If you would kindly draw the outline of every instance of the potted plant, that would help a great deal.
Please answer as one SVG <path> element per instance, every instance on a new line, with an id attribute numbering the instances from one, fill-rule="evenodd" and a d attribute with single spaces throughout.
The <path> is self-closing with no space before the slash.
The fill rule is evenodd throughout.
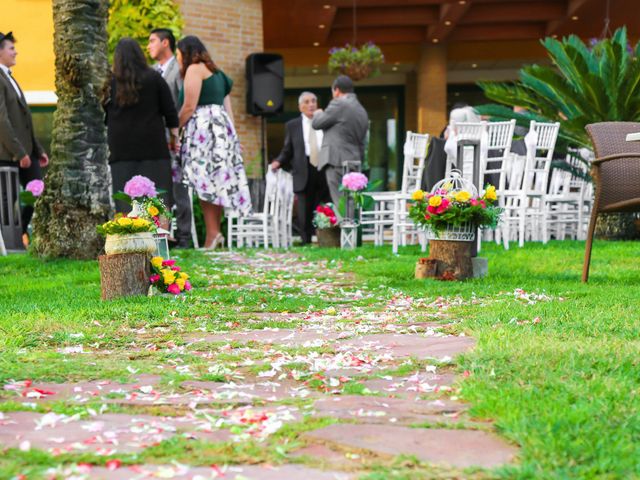
<path id="1" fill-rule="evenodd" d="M 368 42 L 359 48 L 350 44 L 346 44 L 343 48 L 335 47 L 328 51 L 330 55 L 328 65 L 330 74 L 343 74 L 349 76 L 352 80 L 357 81 L 381 74 L 380 73 L 380 67 L 384 62 L 384 56 L 380 48 L 372 42 Z"/>
<path id="2" fill-rule="evenodd" d="M 475 241 L 477 228 L 496 228 L 503 210 L 496 203 L 498 199 L 495 187 L 489 184 L 480 196 L 473 184 L 461 178 L 460 172 L 453 171 L 451 177 L 437 183 L 429 194 L 419 189 L 412 194 L 413 201 L 408 214 L 415 223 L 425 228 L 428 237 L 432 239 L 430 246 L 430 260 L 436 261 L 437 267 L 433 273 L 436 277 L 444 279 L 462 279 L 471 277 L 473 273 L 471 257 L 471 245 Z M 429 263 L 424 259 L 423 264 Z"/>
<path id="3" fill-rule="evenodd" d="M 337 224 L 337 216 L 333 209 L 333 205 L 330 203 L 318 205 L 314 213 L 313 224 L 317 230 L 318 245 L 321 247 L 340 247 L 340 230 Z"/>
<path id="4" fill-rule="evenodd" d="M 98 233 L 106 237 L 105 246 L 105 254 L 110 255 L 125 253 L 152 253 L 156 251 L 156 244 L 152 233 L 156 231 L 157 226 L 145 218 L 124 216 L 119 214 L 112 220 L 108 221 L 97 227 Z"/>

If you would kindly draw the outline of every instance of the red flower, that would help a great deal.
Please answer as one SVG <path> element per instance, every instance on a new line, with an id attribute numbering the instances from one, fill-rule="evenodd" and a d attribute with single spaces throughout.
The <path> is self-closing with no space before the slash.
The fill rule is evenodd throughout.
<path id="1" fill-rule="evenodd" d="M 337 218 L 334 216 L 330 216 L 329 220 L 332 225 L 335 225 L 337 222 Z"/>
<path id="2" fill-rule="evenodd" d="M 151 283 L 155 283 L 160 280 L 160 275 L 156 274 L 150 276 L 150 281 Z"/>
<path id="3" fill-rule="evenodd" d="M 480 200 L 480 204 L 483 209 L 486 208 L 486 204 L 484 200 Z"/>
<path id="4" fill-rule="evenodd" d="M 442 202 L 436 209 L 436 214 L 440 214 L 444 212 L 448 209 L 449 205 L 449 200 L 443 197 Z"/>
<path id="5" fill-rule="evenodd" d="M 428 205 L 427 209 L 429 213 L 433 214 L 437 214 L 437 207 L 429 206 Z"/>
<path id="6" fill-rule="evenodd" d="M 479 203 L 477 199 L 471 199 L 470 201 L 470 205 L 472 206 L 476 206 L 480 204 Z"/>
<path id="7" fill-rule="evenodd" d="M 162 262 L 162 266 L 169 267 L 171 267 L 175 265 L 175 260 L 165 260 Z"/>
<path id="8" fill-rule="evenodd" d="M 427 214 L 424 215 L 425 220 L 427 220 L 427 221 L 431 219 L 431 215 Z M 431 208 L 433 207 L 428 207 Z"/>
<path id="9" fill-rule="evenodd" d="M 324 207 L 322 205 L 318 205 L 316 208 L 316 212 L 320 213 L 324 213 Z"/>
<path id="10" fill-rule="evenodd" d="M 175 271 L 179 271 L 182 269 L 178 266 L 173 266 L 172 265 L 171 270 Z"/>

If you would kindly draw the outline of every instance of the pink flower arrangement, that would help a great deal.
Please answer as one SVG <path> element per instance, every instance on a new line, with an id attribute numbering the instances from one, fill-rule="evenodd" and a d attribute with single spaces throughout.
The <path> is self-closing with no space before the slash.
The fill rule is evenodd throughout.
<path id="1" fill-rule="evenodd" d="M 157 197 L 157 192 L 155 187 L 155 183 L 148 178 L 140 175 L 136 175 L 126 182 L 124 188 L 124 192 L 132 198 L 145 197 Z"/>
<path id="2" fill-rule="evenodd" d="M 34 197 L 38 197 L 43 193 L 44 189 L 45 186 L 43 181 L 38 179 L 36 179 L 29 182 L 28 182 L 25 188 L 25 190 L 32 193 Z"/>
<path id="3" fill-rule="evenodd" d="M 365 189 L 368 183 L 368 180 L 367 176 L 359 172 L 352 172 L 345 175 L 342 179 L 342 186 L 346 189 L 355 192 Z"/>

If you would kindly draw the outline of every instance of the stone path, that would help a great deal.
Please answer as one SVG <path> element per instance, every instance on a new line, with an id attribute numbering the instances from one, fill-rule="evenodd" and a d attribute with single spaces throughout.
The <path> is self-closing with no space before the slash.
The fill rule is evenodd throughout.
<path id="1" fill-rule="evenodd" d="M 461 334 L 446 313 L 450 302 L 443 298 L 430 303 L 384 289 L 373 291 L 357 285 L 352 277 L 327 262 L 306 262 L 290 254 L 260 253 L 253 255 L 226 253 L 210 254 L 208 293 L 227 290 L 277 292 L 310 302 L 307 311 L 293 313 L 265 311 L 240 301 L 230 320 L 185 332 L 167 327 L 131 330 L 136 339 L 130 351 L 158 358 L 157 373 L 133 374 L 128 383 L 97 379 L 67 383 L 40 382 L 36 379 L 14 379 L 3 384 L 0 399 L 23 407 L 0 414 L 0 445 L 26 452 L 36 449 L 56 455 L 93 454 L 94 462 L 67 461 L 47 472 L 53 478 L 127 479 L 131 478 L 228 479 L 356 479 L 377 468 L 393 469 L 393 459 L 399 455 L 413 455 L 420 463 L 413 479 L 428 471 L 431 479 L 441 470 L 445 479 L 467 467 L 492 469 L 516 460 L 518 450 L 493 433 L 491 423 L 470 417 L 467 405 L 460 400 L 463 377 L 456 376 L 455 357 L 474 347 L 474 340 Z M 182 455 L 194 445 L 218 453 L 251 444 L 257 449 L 254 458 L 227 456 L 221 461 L 188 463 Z M 156 456 L 143 456 L 151 448 L 164 448 L 169 441 L 182 453 L 170 463 L 164 450 L 160 464 L 154 465 Z M 64 355 L 107 355 L 113 352 L 69 347 Z M 252 278 L 250 283 L 224 284 L 228 277 Z M 312 304 L 320 299 L 332 299 L 331 307 L 316 309 Z M 268 327 L 274 322 L 287 328 Z"/>

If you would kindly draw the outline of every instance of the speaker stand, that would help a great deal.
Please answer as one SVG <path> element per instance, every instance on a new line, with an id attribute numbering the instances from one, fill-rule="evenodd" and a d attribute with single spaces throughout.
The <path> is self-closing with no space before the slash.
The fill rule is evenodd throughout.
<path id="1" fill-rule="evenodd" d="M 264 115 L 260 117 L 261 119 L 261 146 L 262 168 L 262 177 L 266 179 L 266 174 L 268 170 L 267 146 L 266 137 L 266 118 Z"/>

